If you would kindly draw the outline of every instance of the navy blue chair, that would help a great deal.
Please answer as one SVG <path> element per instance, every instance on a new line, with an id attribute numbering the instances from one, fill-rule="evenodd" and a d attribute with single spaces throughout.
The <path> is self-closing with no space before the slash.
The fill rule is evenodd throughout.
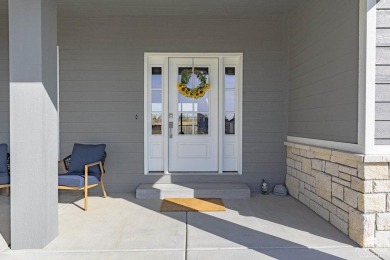
<path id="1" fill-rule="evenodd" d="M 73 149 L 72 154 L 58 162 L 62 165 L 66 172 L 65 174 L 59 174 L 58 179 L 58 189 L 63 190 L 84 190 L 84 210 L 87 211 L 88 207 L 88 189 L 101 185 L 104 198 L 108 197 L 107 196 L 103 180 L 105 172 L 104 165 L 105 159 L 107 155 L 105 151 L 106 144 L 93 145 L 83 144 L 79 144 L 75 143 Z"/>
<path id="2" fill-rule="evenodd" d="M 0 144 L 0 189 L 5 188 L 6 188 L 7 192 L 7 196 L 9 196 L 10 184 L 10 156 L 8 152 L 8 145 L 6 144 Z"/>

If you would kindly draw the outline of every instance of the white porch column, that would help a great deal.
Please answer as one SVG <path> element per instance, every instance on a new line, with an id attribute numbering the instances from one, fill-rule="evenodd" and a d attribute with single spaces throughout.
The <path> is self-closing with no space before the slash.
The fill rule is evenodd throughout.
<path id="1" fill-rule="evenodd" d="M 56 0 L 9 0 L 9 41 L 10 81 L 10 141 L 11 163 L 11 249 L 42 248 L 58 235 L 58 203 L 57 183 L 58 127 L 57 104 L 57 9 Z"/>

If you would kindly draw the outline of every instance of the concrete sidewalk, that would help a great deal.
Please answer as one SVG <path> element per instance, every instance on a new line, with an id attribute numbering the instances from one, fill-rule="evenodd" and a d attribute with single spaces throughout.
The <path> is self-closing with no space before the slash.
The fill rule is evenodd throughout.
<path id="1" fill-rule="evenodd" d="M 136 200 L 133 194 L 110 194 L 110 198 L 90 197 L 88 213 L 81 210 L 83 202 L 79 194 L 69 192 L 60 196 L 59 217 L 60 235 L 43 250 L 21 250 L 15 251 L 7 249 L 0 253 L 0 259 L 143 259 L 225 259 L 368 259 L 377 259 L 389 257 L 387 249 L 372 251 L 360 248 L 344 234 L 332 226 L 302 204 L 291 197 L 262 196 L 256 193 L 251 199 L 241 200 L 224 200 L 227 212 L 189 213 L 159 213 L 160 200 Z"/>

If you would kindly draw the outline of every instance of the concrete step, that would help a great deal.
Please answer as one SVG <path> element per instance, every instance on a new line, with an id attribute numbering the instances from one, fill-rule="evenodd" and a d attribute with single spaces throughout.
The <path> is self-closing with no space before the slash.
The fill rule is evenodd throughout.
<path id="1" fill-rule="evenodd" d="M 184 183 L 180 184 L 140 184 L 136 190 L 136 199 L 152 199 L 175 198 L 211 198 L 234 199 L 246 199 L 251 197 L 250 189 L 247 184 L 224 183 Z"/>

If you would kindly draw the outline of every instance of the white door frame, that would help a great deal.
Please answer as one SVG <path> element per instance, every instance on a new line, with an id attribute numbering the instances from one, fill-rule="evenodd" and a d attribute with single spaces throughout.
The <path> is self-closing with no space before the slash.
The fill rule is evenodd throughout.
<path id="1" fill-rule="evenodd" d="M 150 80 L 149 78 L 151 67 L 162 67 L 162 89 L 168 88 L 168 58 L 219 58 L 219 86 L 224 86 L 224 69 L 226 64 L 235 64 L 237 73 L 237 95 L 236 99 L 237 113 L 236 124 L 237 148 L 238 174 L 242 174 L 242 113 L 243 69 L 243 53 L 144 53 L 144 174 L 171 174 L 168 169 L 168 161 L 169 157 L 168 146 L 168 130 L 163 127 L 161 138 L 162 138 L 161 162 L 164 166 L 162 172 L 151 173 L 149 169 L 150 154 L 150 148 L 149 141 L 151 137 L 151 112 L 149 107 L 150 101 Z M 222 172 L 223 154 L 223 135 L 219 133 L 219 168 L 218 175 L 232 175 L 232 172 Z M 168 92 L 163 90 L 163 122 L 166 122 L 168 117 Z M 224 122 L 220 116 L 219 121 L 219 129 L 224 129 Z M 223 95 L 222 91 L 219 91 L 219 99 L 222 100 Z M 220 109 L 223 109 L 222 102 L 220 102 Z M 223 113 L 224 110 L 220 110 L 219 114 Z M 187 173 L 185 175 L 192 175 Z M 216 173 L 209 173 L 214 175 Z"/>

